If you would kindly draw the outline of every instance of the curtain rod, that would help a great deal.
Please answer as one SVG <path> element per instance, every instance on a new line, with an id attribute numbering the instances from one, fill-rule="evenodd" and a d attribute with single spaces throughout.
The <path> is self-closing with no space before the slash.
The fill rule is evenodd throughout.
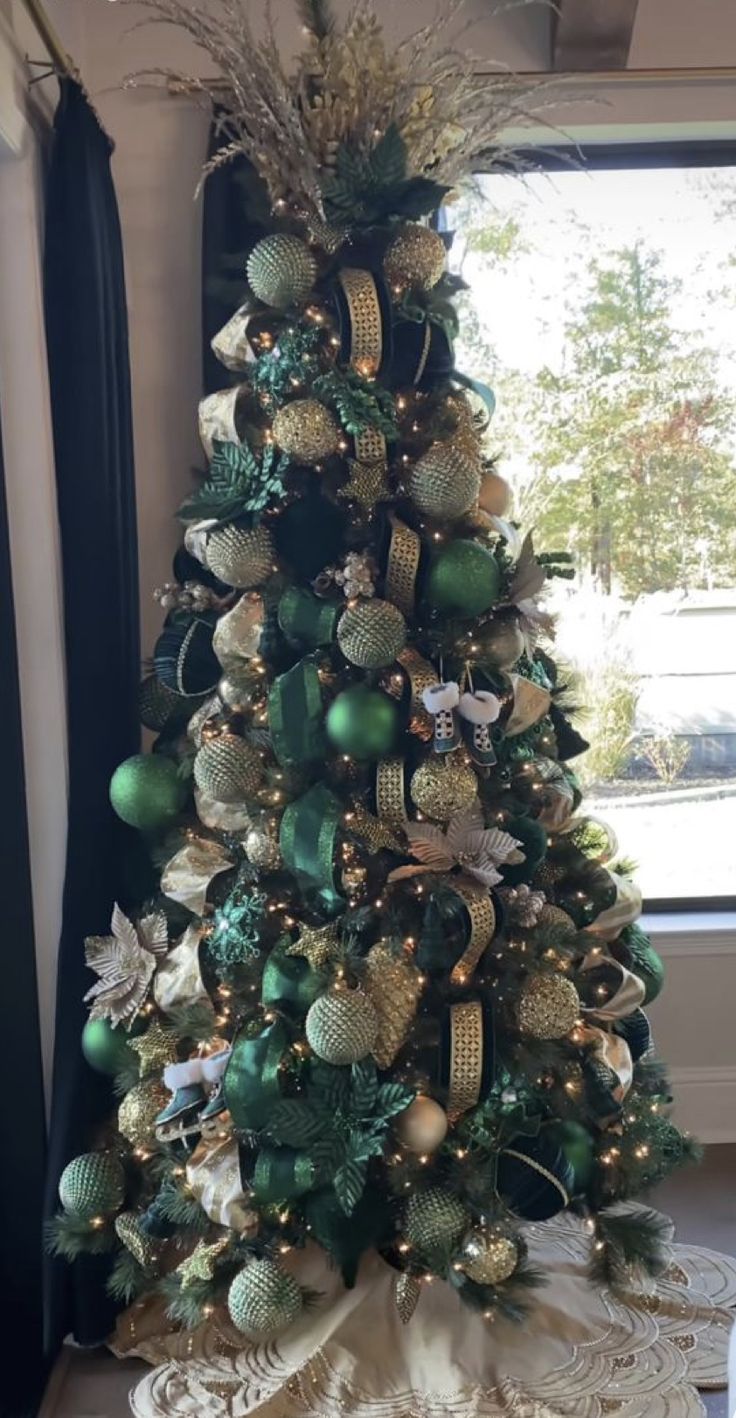
<path id="1" fill-rule="evenodd" d="M 63 74 L 73 77 L 78 76 L 78 71 L 71 57 L 65 49 L 43 5 L 42 0 L 23 0 L 24 7 L 43 43 L 55 68 Z"/>
<path id="2" fill-rule="evenodd" d="M 513 76 L 524 80 L 555 81 L 574 84 L 598 82 L 642 82 L 673 83 L 687 81 L 736 81 L 736 65 L 723 66 L 639 68 L 556 72 L 551 70 L 517 71 Z M 194 92 L 202 92 L 198 83 L 184 79 L 169 78 L 167 86 L 170 96 L 179 96 Z M 218 77 L 212 77 L 202 81 L 207 92 L 226 91 L 229 87 L 227 81 Z M 479 69 L 477 78 L 482 78 L 498 71 L 486 71 Z"/>

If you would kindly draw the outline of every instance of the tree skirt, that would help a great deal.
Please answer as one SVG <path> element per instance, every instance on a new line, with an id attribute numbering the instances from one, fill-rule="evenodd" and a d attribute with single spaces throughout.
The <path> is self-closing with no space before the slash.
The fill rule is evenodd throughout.
<path id="1" fill-rule="evenodd" d="M 531 1259 L 550 1276 L 547 1285 L 533 1293 L 530 1316 L 522 1325 L 487 1321 L 465 1307 L 448 1285 L 438 1282 L 424 1288 L 411 1323 L 402 1325 L 393 1302 L 394 1271 L 376 1254 L 365 1256 L 356 1288 L 347 1292 L 316 1247 L 297 1255 L 292 1268 L 301 1282 L 322 1292 L 320 1301 L 274 1343 L 244 1347 L 242 1337 L 211 1322 L 191 1335 L 160 1335 L 160 1316 L 143 1303 L 122 1315 L 113 1345 L 118 1354 L 137 1355 L 157 1365 L 133 1390 L 130 1407 L 136 1418 L 168 1418 L 177 1414 L 202 1418 L 438 1418 L 598 1418 L 615 1413 L 630 1418 L 692 1418 L 704 1412 L 697 1390 L 724 1387 L 728 1341 L 736 1298 L 736 1261 L 704 1249 L 673 1244 L 668 1271 L 647 1289 L 616 1296 L 592 1285 L 586 1276 L 590 1240 L 573 1217 L 526 1228 Z"/>

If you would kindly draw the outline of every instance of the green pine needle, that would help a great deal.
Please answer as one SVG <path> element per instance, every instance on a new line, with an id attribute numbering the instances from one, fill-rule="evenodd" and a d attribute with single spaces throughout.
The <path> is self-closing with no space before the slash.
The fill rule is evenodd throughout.
<path id="1" fill-rule="evenodd" d="M 615 1207 L 599 1212 L 596 1221 L 596 1242 L 591 1263 L 591 1276 L 596 1282 L 606 1284 L 618 1289 L 625 1288 L 632 1283 L 632 1272 L 639 1270 L 650 1276 L 661 1274 L 669 1260 L 668 1242 L 672 1231 L 669 1219 L 650 1208 L 631 1209 Z"/>
<path id="2" fill-rule="evenodd" d="M 111 1224 L 97 1227 L 82 1219 L 65 1212 L 60 1212 L 45 1224 L 44 1231 L 45 1248 L 50 1255 L 62 1257 L 71 1261 L 85 1254 L 92 1255 L 102 1254 L 112 1249 L 116 1244 L 116 1237 Z"/>
<path id="3" fill-rule="evenodd" d="M 149 1286 L 149 1281 L 143 1269 L 128 1250 L 122 1249 L 117 1256 L 112 1270 L 106 1282 L 106 1289 L 114 1300 L 129 1304 L 142 1293 Z"/>

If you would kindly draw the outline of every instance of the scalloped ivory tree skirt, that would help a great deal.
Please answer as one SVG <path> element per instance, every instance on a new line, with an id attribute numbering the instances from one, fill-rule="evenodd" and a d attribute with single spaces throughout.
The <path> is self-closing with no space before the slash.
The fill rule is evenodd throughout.
<path id="1" fill-rule="evenodd" d="M 615 1296 L 592 1285 L 585 1276 L 590 1242 L 575 1219 L 565 1218 L 526 1229 L 532 1260 L 549 1275 L 548 1284 L 532 1294 L 530 1315 L 523 1324 L 485 1320 L 465 1307 L 448 1285 L 438 1282 L 425 1287 L 410 1324 L 402 1325 L 393 1301 L 393 1272 L 376 1253 L 365 1256 L 356 1287 L 347 1292 L 317 1247 L 294 1255 L 292 1268 L 301 1282 L 322 1292 L 320 1300 L 276 1341 L 255 1347 L 213 1322 L 189 1335 L 162 1335 L 161 1310 L 141 1302 L 121 1316 L 113 1347 L 118 1354 L 136 1355 L 155 1365 L 130 1394 L 134 1418 L 251 1418 L 511 1418 L 596 1418 L 615 1413 L 630 1418 L 694 1418 L 704 1410 L 697 1390 L 725 1386 L 728 1342 L 736 1299 L 736 1261 L 705 1249 L 672 1245 L 669 1270 L 648 1289 Z"/>

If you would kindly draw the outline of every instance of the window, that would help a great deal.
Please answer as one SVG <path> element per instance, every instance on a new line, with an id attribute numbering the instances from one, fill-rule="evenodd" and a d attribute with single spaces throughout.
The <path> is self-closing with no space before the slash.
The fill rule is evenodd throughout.
<path id="1" fill-rule="evenodd" d="M 457 367 L 493 386 L 498 404 L 490 432 L 492 450 L 513 490 L 513 518 L 534 531 L 537 549 L 571 551 L 577 578 L 553 581 L 548 605 L 557 615 L 556 656 L 574 671 L 572 696 L 586 711 L 576 721 L 592 748 L 573 764 L 584 783 L 588 810 L 614 827 L 623 857 L 634 861 L 648 906 L 704 902 L 723 905 L 736 889 L 736 473 L 736 167 L 671 160 L 667 166 L 617 158 L 618 169 L 591 166 L 527 175 L 494 175 L 478 179 L 480 190 L 447 210 L 447 224 L 456 231 L 451 262 L 471 286 L 462 297 Z"/>

